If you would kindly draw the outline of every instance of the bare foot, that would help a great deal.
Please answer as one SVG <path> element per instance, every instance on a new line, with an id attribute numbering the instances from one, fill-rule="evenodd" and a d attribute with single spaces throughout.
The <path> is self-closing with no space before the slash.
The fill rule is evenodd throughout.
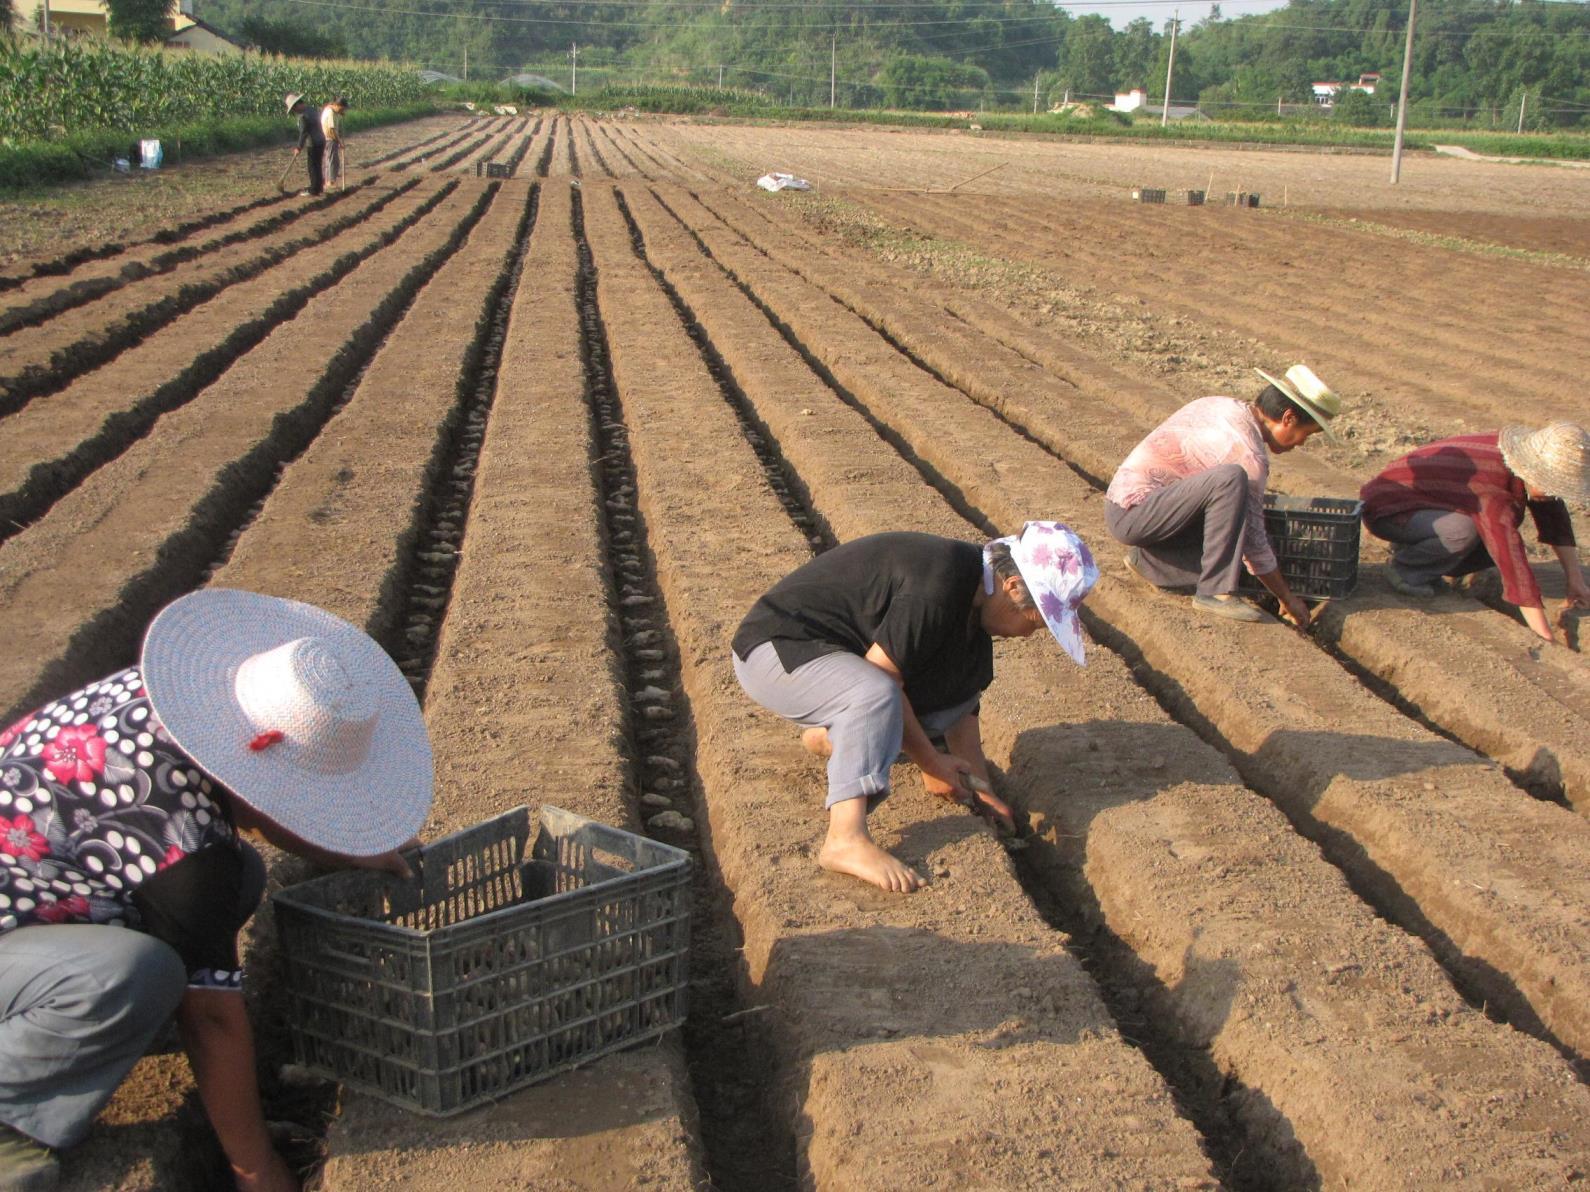
<path id="1" fill-rule="evenodd" d="M 826 759 L 832 755 L 832 747 L 826 728 L 819 726 L 804 729 L 801 735 L 801 740 L 803 747 L 816 756 Z"/>
<path id="2" fill-rule="evenodd" d="M 869 836 L 861 835 L 836 840 L 831 837 L 826 840 L 819 854 L 818 863 L 824 869 L 857 877 L 890 892 L 909 893 L 921 888 L 924 882 L 911 868 L 880 847 Z"/>

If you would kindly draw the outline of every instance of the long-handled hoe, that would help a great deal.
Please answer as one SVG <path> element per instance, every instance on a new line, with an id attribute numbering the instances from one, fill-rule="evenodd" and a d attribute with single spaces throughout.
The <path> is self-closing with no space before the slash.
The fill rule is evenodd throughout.
<path id="1" fill-rule="evenodd" d="M 296 161 L 296 155 L 290 158 L 279 177 L 276 185 L 279 192 L 285 194 L 290 193 L 286 184 L 287 177 L 289 172 L 293 167 Z"/>

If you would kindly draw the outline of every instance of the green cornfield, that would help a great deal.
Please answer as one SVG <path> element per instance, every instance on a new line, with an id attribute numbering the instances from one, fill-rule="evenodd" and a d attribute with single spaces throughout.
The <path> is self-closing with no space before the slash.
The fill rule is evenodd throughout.
<path id="1" fill-rule="evenodd" d="M 19 144 L 80 132 L 110 130 L 137 134 L 153 128 L 253 115 L 285 115 L 283 96 L 290 91 L 303 92 L 315 103 L 343 94 L 358 109 L 392 109 L 418 104 L 427 99 L 424 85 L 413 69 L 395 65 L 289 59 L 254 54 L 214 56 L 191 52 L 124 48 L 103 43 L 60 42 L 44 47 L 0 46 L 0 137 Z"/>

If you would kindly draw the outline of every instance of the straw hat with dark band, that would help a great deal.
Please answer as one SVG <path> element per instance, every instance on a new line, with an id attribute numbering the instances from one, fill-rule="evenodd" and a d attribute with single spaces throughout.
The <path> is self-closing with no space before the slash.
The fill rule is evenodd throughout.
<path id="1" fill-rule="evenodd" d="M 1312 417 L 1330 439 L 1335 440 L 1336 436 L 1330 427 L 1330 421 L 1340 413 L 1340 398 L 1305 364 L 1295 364 L 1279 379 L 1259 369 L 1254 371 Z"/>
<path id="2" fill-rule="evenodd" d="M 415 835 L 428 814 L 433 794 L 433 758 L 422 714 L 410 685 L 384 650 L 360 629 L 312 605 L 238 590 L 206 589 L 172 602 L 156 617 L 145 636 L 141 667 L 151 706 L 179 747 L 241 801 L 311 844 L 344 855 L 368 856 L 396 849 Z"/>
<path id="3" fill-rule="evenodd" d="M 286 93 L 285 98 L 286 110 L 290 114 L 294 108 L 304 97 L 299 93 Z"/>
<path id="4" fill-rule="evenodd" d="M 1580 426 L 1565 421 L 1551 423 L 1537 430 L 1521 426 L 1507 426 L 1499 432 L 1499 445 L 1507 467 L 1527 483 L 1553 497 L 1559 497 L 1582 504 L 1590 502 L 1590 435 Z"/>

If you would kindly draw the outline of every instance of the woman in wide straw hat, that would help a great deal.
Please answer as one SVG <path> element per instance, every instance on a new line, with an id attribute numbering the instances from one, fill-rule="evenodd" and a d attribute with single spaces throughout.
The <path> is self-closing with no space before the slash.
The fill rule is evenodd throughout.
<path id="1" fill-rule="evenodd" d="M 205 589 L 165 607 L 146 631 L 140 662 L 51 702 L 0 732 L 0 1107 L 0 1187 L 53 1187 L 56 1149 L 75 1143 L 174 1011 L 200 1094 L 242 1189 L 296 1189 L 297 1181 L 270 1144 L 260 1105 L 236 939 L 264 891 L 263 863 L 238 832 L 252 830 L 283 849 L 326 863 L 408 873 L 398 850 L 412 844 L 432 802 L 432 756 L 420 709 L 406 680 L 383 650 L 361 630 L 311 605 L 239 591 Z"/>
<path id="2" fill-rule="evenodd" d="M 1590 504 L 1590 435 L 1578 424 L 1555 422 L 1538 429 L 1511 425 L 1498 432 L 1458 436 L 1431 443 L 1394 462 L 1361 489 L 1364 523 L 1369 532 L 1396 545 L 1386 577 L 1394 590 L 1424 600 L 1440 593 L 1443 577 L 1463 576 L 1495 565 L 1502 579 L 1504 599 L 1518 606 L 1526 622 L 1543 640 L 1555 640 L 1519 530 L 1526 508 L 1533 518 L 1541 542 L 1552 547 L 1563 570 L 1569 607 L 1590 608 L 1590 588 L 1581 569 L 1567 501 Z"/>
<path id="3" fill-rule="evenodd" d="M 828 831 L 817 860 L 821 868 L 858 877 L 890 892 L 914 892 L 923 882 L 912 868 L 877 845 L 868 832 L 867 815 L 889 792 L 890 771 L 902 749 L 920 768 L 927 793 L 966 805 L 1011 830 L 1012 811 L 990 791 L 978 720 L 981 693 L 993 679 L 993 637 L 1025 637 L 1046 626 L 1074 661 L 1083 663 L 1083 639 L 1076 610 L 1099 576 L 1091 554 L 1074 532 L 1057 522 L 1032 521 L 1018 534 L 978 545 L 922 533 L 898 532 L 870 535 L 836 547 L 790 573 L 756 602 L 732 638 L 733 668 L 742 688 L 761 706 L 803 726 L 807 750 L 827 759 Z"/>

